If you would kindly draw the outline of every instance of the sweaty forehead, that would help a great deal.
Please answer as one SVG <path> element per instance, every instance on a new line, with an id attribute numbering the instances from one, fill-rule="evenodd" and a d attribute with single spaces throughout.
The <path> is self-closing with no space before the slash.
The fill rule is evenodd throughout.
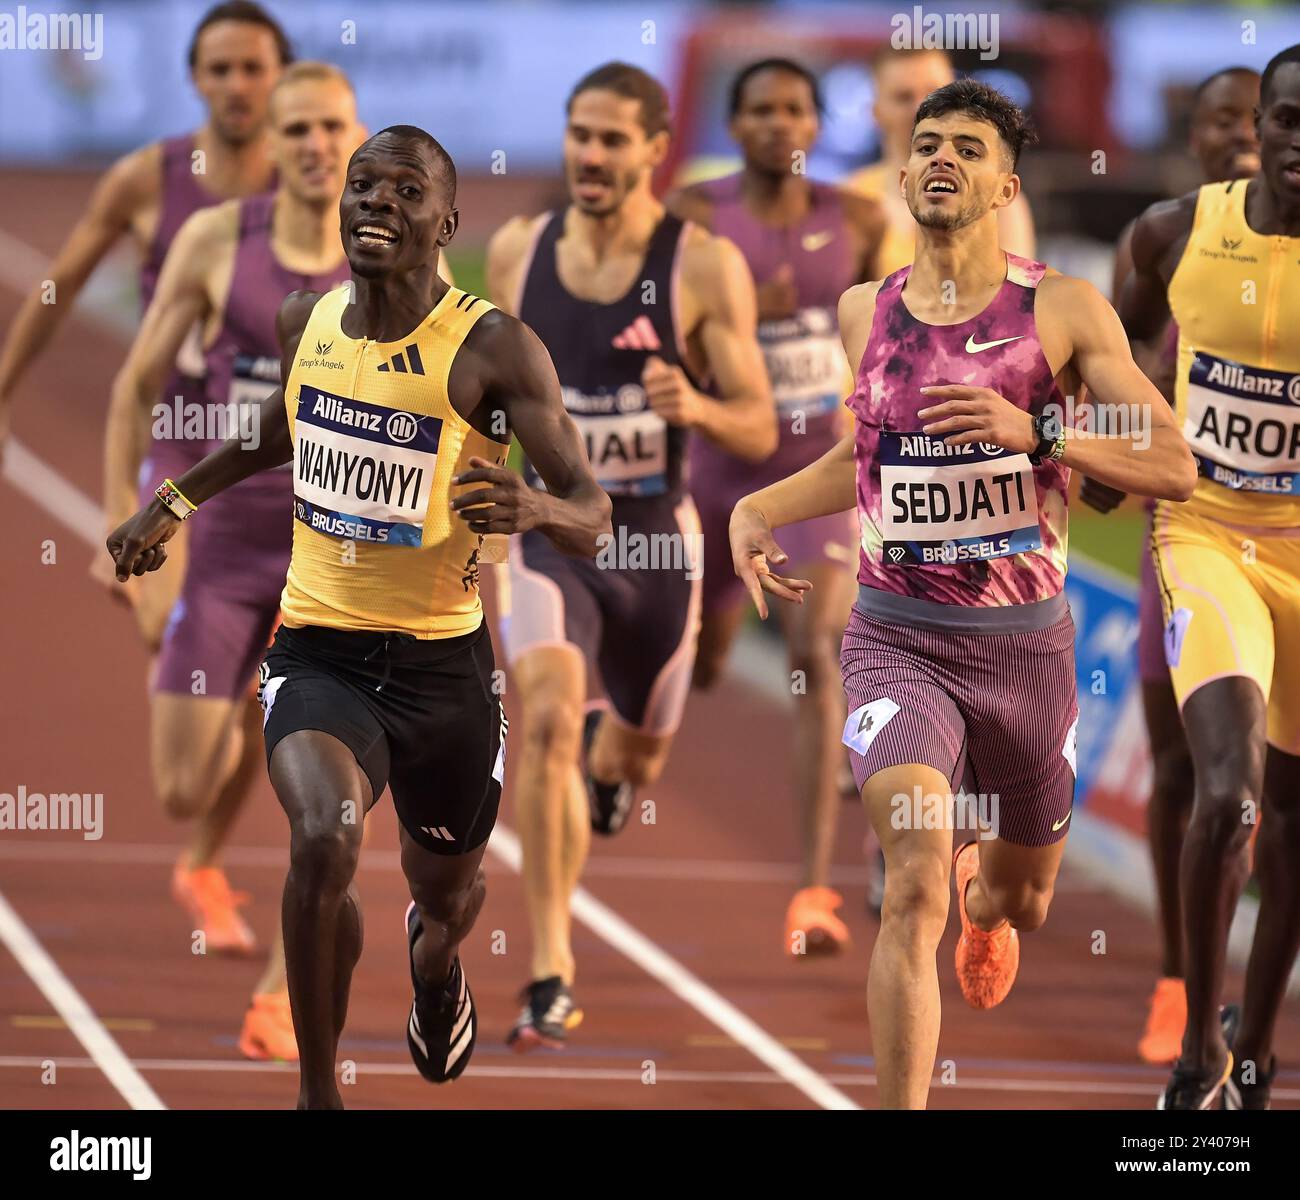
<path id="1" fill-rule="evenodd" d="M 962 113 L 954 113 L 936 118 L 927 118 L 916 125 L 913 132 L 913 142 L 927 136 L 979 142 L 986 147 L 994 145 L 998 138 L 997 130 L 991 125 Z"/>
<path id="2" fill-rule="evenodd" d="M 432 180 L 438 173 L 431 154 L 416 142 L 409 140 L 396 140 L 385 138 L 381 141 L 372 139 L 364 144 L 353 154 L 352 164 L 394 170 L 412 170 Z"/>

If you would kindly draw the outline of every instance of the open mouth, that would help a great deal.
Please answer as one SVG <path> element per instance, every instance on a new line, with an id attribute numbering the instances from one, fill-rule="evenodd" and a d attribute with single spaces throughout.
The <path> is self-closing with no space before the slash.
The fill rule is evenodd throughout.
<path id="1" fill-rule="evenodd" d="M 373 224 L 363 224 L 355 227 L 353 231 L 353 238 L 359 245 L 373 247 L 382 247 L 394 245 L 399 239 L 395 232 L 385 227 Z"/>
<path id="2" fill-rule="evenodd" d="M 955 181 L 945 176 L 933 176 L 923 186 L 923 192 L 928 195 L 937 194 L 956 194 L 958 189 Z"/>

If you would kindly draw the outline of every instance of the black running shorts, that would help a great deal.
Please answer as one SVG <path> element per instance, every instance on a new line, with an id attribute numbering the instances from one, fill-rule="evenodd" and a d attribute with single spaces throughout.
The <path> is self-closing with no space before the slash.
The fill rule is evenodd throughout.
<path id="1" fill-rule="evenodd" d="M 281 625 L 260 669 L 258 697 L 264 712 L 264 736 L 268 765 L 281 738 L 300 730 L 322 730 L 347 745 L 371 783 L 373 804 L 388 785 L 400 820 L 410 836 L 431 852 L 458 856 L 485 843 L 495 823 L 503 784 L 506 721 L 494 683 L 494 655 L 486 623 L 471 633 L 447 639 L 420 640 L 403 634 L 344 631 L 312 626 L 294 629 Z"/>

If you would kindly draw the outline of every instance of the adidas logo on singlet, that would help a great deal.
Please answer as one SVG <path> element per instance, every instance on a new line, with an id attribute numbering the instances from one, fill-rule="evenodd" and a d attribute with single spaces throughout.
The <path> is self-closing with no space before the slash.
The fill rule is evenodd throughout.
<path id="1" fill-rule="evenodd" d="M 620 333 L 612 339 L 611 344 L 614 348 L 636 350 L 659 351 L 662 347 L 654 326 L 647 316 L 640 315 Z"/>
<path id="2" fill-rule="evenodd" d="M 382 372 L 410 373 L 423 376 L 425 373 L 418 347 L 415 343 L 411 343 L 401 352 L 391 358 L 389 362 L 379 364 L 377 370 Z"/>
<path id="3" fill-rule="evenodd" d="M 418 348 L 415 343 L 411 343 L 404 350 L 391 358 L 388 362 L 378 365 L 377 370 L 381 372 L 408 373 L 424 376 L 425 372 Z M 471 311 L 476 304 L 480 302 L 480 298 L 464 292 L 458 299 L 455 306 L 465 312 Z"/>

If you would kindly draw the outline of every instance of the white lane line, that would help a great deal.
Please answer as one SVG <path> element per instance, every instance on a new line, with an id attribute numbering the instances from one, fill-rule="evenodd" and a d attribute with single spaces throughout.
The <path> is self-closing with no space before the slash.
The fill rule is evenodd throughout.
<path id="1" fill-rule="evenodd" d="M 141 1075 L 88 1005 L 5 898 L 0 893 L 0 939 L 85 1049 L 93 1062 L 104 1074 L 133 1110 L 161 1110 L 167 1107 Z"/>
<path id="2" fill-rule="evenodd" d="M 138 327 L 138 304 L 123 304 L 123 295 L 130 287 L 129 269 L 124 265 L 127 260 L 110 257 L 95 270 L 78 297 L 71 315 L 83 318 L 100 330 L 130 341 Z M 52 263 L 40 250 L 0 227 L 0 285 L 24 297 L 44 280 Z"/>
<path id="3" fill-rule="evenodd" d="M 601 938 L 648 973 L 783 1078 L 823 1108 L 855 1110 L 858 1106 L 717 992 L 583 888 L 577 888 L 572 899 L 572 914 Z M 58 511 L 70 512 L 76 506 L 77 490 L 47 464 L 41 463 L 43 489 L 31 499 L 57 515 Z M 515 833 L 498 823 L 488 849 L 518 874 L 522 864 L 522 850 Z M 99 531 L 103 520 L 95 520 L 83 526 L 71 527 L 94 546 L 92 531 Z M 4 474 L 9 473 L 8 454 Z"/>
<path id="4" fill-rule="evenodd" d="M 1159 1091 L 1160 1081 L 1136 1082 L 1017 1078 L 972 1077 L 944 1086 L 936 1076 L 934 1090 L 962 1093 L 977 1091 L 1068 1093 L 1152 1097 Z M 533 1067 L 495 1066 L 475 1063 L 466 1070 L 465 1078 L 535 1081 L 641 1082 L 641 1068 Z M 201 1073 L 297 1074 L 297 1064 L 218 1059 L 137 1059 L 136 1066 L 152 1072 Z M 658 1070 L 655 1076 L 656 1084 L 731 1084 L 788 1086 L 788 1081 L 773 1072 Z M 357 1062 L 356 1075 L 419 1078 L 411 1063 L 385 1062 Z M 827 1081 L 843 1087 L 876 1087 L 878 1078 L 872 1073 L 826 1073 Z M 38 1057 L 0 1056 L 0 1070 L 41 1070 L 46 1060 Z M 91 1059 L 57 1059 L 58 1069 L 93 1069 L 96 1065 Z M 1273 1088 L 1273 1100 L 1300 1101 L 1300 1088 Z"/>
<path id="5" fill-rule="evenodd" d="M 0 474 L 31 501 L 49 512 L 72 531 L 82 535 L 92 549 L 108 553 L 93 535 L 98 535 L 103 525 L 102 510 L 93 500 L 56 472 L 15 438 L 10 437 L 5 446 Z"/>
<path id="6" fill-rule="evenodd" d="M 740 1010 L 581 886 L 572 895 L 571 908 L 574 917 L 697 1011 L 783 1079 L 821 1107 L 829 1109 L 858 1109 L 858 1105 L 774 1038 Z M 522 847 L 516 835 L 507 827 L 498 823 L 489 842 L 489 851 L 518 873 L 522 867 Z"/>

